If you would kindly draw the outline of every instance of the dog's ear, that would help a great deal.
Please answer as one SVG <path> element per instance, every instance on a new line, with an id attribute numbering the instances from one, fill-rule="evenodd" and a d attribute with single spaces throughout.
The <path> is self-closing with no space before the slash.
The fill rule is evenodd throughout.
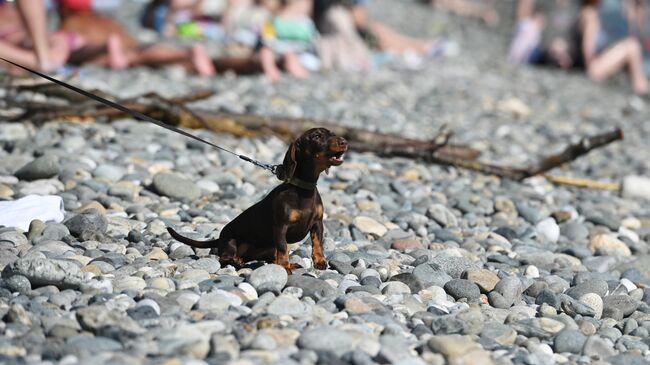
<path id="1" fill-rule="evenodd" d="M 297 156 L 299 149 L 298 141 L 294 141 L 289 147 L 286 153 L 282 164 L 278 172 L 278 178 L 281 180 L 286 181 L 292 178 L 295 172 L 297 165 Z"/>

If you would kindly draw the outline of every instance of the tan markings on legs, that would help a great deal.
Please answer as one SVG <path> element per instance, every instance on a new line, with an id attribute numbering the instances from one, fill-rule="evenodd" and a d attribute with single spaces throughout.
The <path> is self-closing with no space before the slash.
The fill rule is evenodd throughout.
<path id="1" fill-rule="evenodd" d="M 324 255 L 322 243 L 322 228 L 316 227 L 318 228 L 314 228 L 310 231 L 310 235 L 312 242 L 312 259 L 314 267 L 318 269 L 323 270 L 327 268 L 327 262 Z"/>

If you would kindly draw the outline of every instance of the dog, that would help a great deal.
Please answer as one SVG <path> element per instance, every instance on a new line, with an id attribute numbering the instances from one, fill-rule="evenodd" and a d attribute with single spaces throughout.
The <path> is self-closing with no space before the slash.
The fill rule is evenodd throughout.
<path id="1" fill-rule="evenodd" d="M 305 132 L 290 145 L 277 175 L 284 182 L 272 190 L 266 197 L 243 212 L 223 228 L 218 239 L 207 241 L 196 241 L 180 235 L 170 227 L 166 228 L 173 238 L 195 248 L 211 248 L 213 253 L 219 256 L 222 265 L 243 266 L 245 262 L 258 260 L 276 264 L 285 268 L 289 273 L 300 266 L 296 264 L 290 264 L 287 244 L 298 242 L 310 234 L 312 245 L 312 254 L 313 266 L 318 269 L 327 269 L 327 264 L 323 249 L 323 204 L 316 185 L 320 174 L 333 166 L 340 166 L 344 161 L 344 154 L 348 148 L 347 141 L 324 128 L 314 128 Z"/>

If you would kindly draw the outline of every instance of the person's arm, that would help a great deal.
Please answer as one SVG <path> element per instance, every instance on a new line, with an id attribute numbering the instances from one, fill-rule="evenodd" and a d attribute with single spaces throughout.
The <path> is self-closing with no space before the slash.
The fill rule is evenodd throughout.
<path id="1" fill-rule="evenodd" d="M 35 53 L 40 69 L 46 71 L 51 71 L 54 66 L 50 63 L 49 54 L 49 49 L 47 39 L 47 35 L 46 12 L 43 0 L 17 0 L 16 5 L 21 18 L 29 35 L 32 40 Z"/>
<path id="2" fill-rule="evenodd" d="M 364 28 L 368 25 L 369 21 L 368 9 L 366 5 L 355 5 L 351 8 L 351 12 L 355 25 L 359 28 Z"/>
<path id="3" fill-rule="evenodd" d="M 527 19 L 532 17 L 534 12 L 535 0 L 518 0 L 517 5 L 516 14 L 517 20 L 521 21 L 522 20 Z"/>
<path id="4" fill-rule="evenodd" d="M 596 56 L 597 48 L 598 34 L 600 30 L 600 22 L 597 11 L 591 8 L 587 8 L 582 11 L 581 17 L 582 43 L 581 48 L 586 65 L 588 66 L 590 61 Z"/>

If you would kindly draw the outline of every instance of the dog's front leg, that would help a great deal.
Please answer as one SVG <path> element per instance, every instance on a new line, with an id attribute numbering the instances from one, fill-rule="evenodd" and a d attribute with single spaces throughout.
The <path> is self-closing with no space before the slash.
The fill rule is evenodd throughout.
<path id="1" fill-rule="evenodd" d="M 279 265 L 285 268 L 290 275 L 292 270 L 301 267 L 296 264 L 290 264 L 289 261 L 288 248 L 286 238 L 286 234 L 288 229 L 288 225 L 283 224 L 281 225 L 275 225 L 273 228 L 273 237 L 275 249 L 275 264 Z"/>
<path id="2" fill-rule="evenodd" d="M 317 220 L 312 226 L 310 230 L 310 235 L 312 243 L 312 259 L 314 267 L 318 269 L 323 270 L 327 268 L 327 262 L 325 258 L 322 242 L 323 234 L 323 224 L 321 220 Z"/>

